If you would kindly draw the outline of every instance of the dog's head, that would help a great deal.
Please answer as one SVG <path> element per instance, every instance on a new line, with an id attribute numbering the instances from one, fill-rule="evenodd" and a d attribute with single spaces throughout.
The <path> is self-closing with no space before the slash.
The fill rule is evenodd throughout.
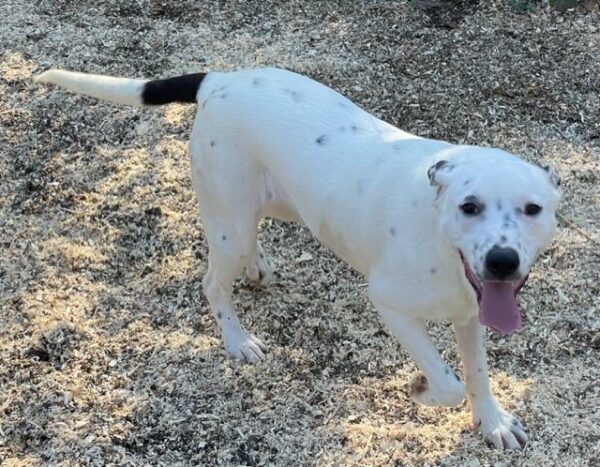
<path id="1" fill-rule="evenodd" d="M 441 232 L 459 254 L 464 264 L 465 274 L 477 294 L 480 304 L 480 317 L 482 322 L 502 332 L 509 332 L 520 325 L 520 316 L 514 297 L 524 282 L 538 254 L 545 248 L 552 238 L 556 228 L 556 211 L 561 194 L 559 176 L 549 167 L 538 167 L 500 150 L 471 147 L 456 147 L 442 154 L 443 158 L 429 169 L 428 174 L 431 185 L 437 189 L 436 207 L 438 211 Z"/>

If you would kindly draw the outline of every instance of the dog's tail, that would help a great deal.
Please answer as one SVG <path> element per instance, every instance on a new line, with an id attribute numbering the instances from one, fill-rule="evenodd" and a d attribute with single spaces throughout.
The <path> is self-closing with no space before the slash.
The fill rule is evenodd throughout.
<path id="1" fill-rule="evenodd" d="M 35 77 L 35 82 L 52 83 L 75 92 L 97 98 L 121 104 L 132 105 L 161 105 L 173 102 L 196 103 L 196 96 L 206 73 L 196 73 L 160 80 L 130 79 L 66 71 L 55 69 L 51 69 Z"/>

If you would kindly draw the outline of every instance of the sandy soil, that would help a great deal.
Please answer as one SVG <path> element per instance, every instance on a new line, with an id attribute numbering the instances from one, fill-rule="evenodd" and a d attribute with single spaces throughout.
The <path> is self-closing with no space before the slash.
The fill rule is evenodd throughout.
<path id="1" fill-rule="evenodd" d="M 1 465 L 304 465 L 599 466 L 599 323 L 600 17 L 594 2 L 561 13 L 538 1 L 337 1 L 236 1 L 0 0 L 0 445 Z M 156 109 L 136 109 L 113 106 L 31 83 L 31 74 L 53 67 L 139 77 L 164 77 L 191 71 L 275 65 L 300 71 L 332 86 L 378 116 L 417 134 L 458 142 L 500 146 L 533 161 L 555 164 L 566 188 L 561 213 L 581 231 L 562 221 L 556 240 L 539 261 L 521 297 L 527 324 L 509 339 L 490 336 L 489 352 L 494 390 L 504 405 L 521 417 L 532 439 L 524 452 L 491 451 L 471 429 L 467 406 L 451 410 L 418 407 L 408 399 L 405 385 L 416 368 L 381 325 L 363 290 L 364 280 L 319 246 L 302 227 L 265 220 L 260 236 L 276 268 L 276 284 L 262 291 L 241 280 L 235 298 L 245 324 L 271 346 L 267 361 L 251 367 L 229 359 L 221 348 L 200 282 L 206 267 L 206 248 L 189 179 L 186 143 L 194 107 L 177 105 Z M 450 328 L 441 322 L 431 327 L 447 360 L 459 367 Z"/>

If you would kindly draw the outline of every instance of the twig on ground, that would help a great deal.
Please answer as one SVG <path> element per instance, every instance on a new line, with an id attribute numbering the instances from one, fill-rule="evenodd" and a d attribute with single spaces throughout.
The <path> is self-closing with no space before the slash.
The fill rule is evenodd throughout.
<path id="1" fill-rule="evenodd" d="M 600 241 L 594 238 L 574 223 L 559 213 L 557 213 L 557 217 L 567 225 L 578 232 L 579 233 L 587 239 L 599 245 L 600 245 Z"/>

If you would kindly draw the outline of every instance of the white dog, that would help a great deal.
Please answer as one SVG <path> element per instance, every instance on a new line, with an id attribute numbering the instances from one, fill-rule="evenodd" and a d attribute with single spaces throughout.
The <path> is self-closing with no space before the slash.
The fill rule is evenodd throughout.
<path id="1" fill-rule="evenodd" d="M 369 279 L 368 295 L 385 323 L 422 370 L 412 380 L 411 396 L 426 405 L 457 406 L 465 397 L 465 386 L 439 354 L 426 331 L 425 320 L 449 318 L 454 326 L 475 426 L 497 447 L 521 448 L 528 438 L 518 420 L 501 408 L 490 392 L 484 342 L 484 325 L 506 334 L 517 329 L 522 322 L 515 298 L 539 252 L 550 242 L 556 227 L 555 212 L 560 197 L 559 180 L 551 169 L 537 167 L 499 149 L 456 145 L 410 135 L 370 115 L 330 88 L 297 74 L 279 69 L 259 69 L 226 73 L 201 73 L 157 81 L 127 79 L 51 70 L 39 75 L 37 81 L 54 83 L 79 93 L 123 104 L 165 104 L 171 102 L 195 102 L 199 104 L 190 142 L 192 178 L 209 247 L 209 268 L 202 285 L 220 329 L 226 350 L 234 357 L 253 363 L 263 359 L 266 348 L 262 342 L 243 328 L 231 302 L 232 284 L 245 267 L 248 277 L 266 284 L 272 277 L 266 257 L 257 239 L 257 224 L 263 216 L 301 222 L 325 245 Z"/>

